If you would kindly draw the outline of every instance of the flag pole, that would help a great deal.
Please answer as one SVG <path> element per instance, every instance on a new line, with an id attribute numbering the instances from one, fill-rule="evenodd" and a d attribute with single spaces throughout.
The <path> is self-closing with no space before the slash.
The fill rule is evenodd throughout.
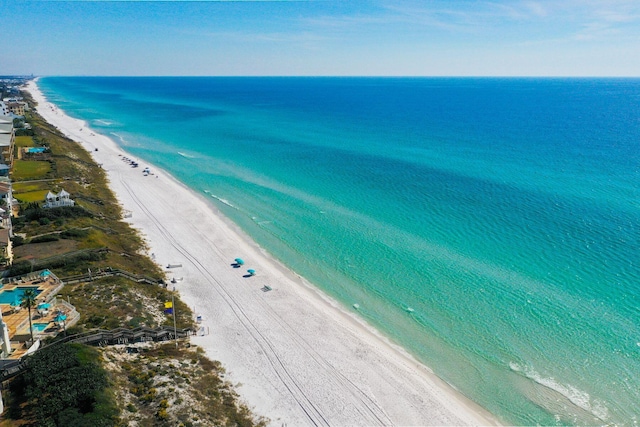
<path id="1" fill-rule="evenodd" d="M 174 327 L 174 336 L 176 348 L 178 348 L 177 332 L 176 319 L 176 311 L 174 295 L 175 295 L 175 285 L 173 288 L 172 299 L 172 303 Z"/>

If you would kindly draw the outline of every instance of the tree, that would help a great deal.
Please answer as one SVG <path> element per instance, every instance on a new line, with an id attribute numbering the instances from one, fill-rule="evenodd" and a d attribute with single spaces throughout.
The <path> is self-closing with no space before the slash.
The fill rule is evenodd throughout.
<path id="1" fill-rule="evenodd" d="M 23 293 L 20 304 L 22 307 L 26 307 L 28 310 L 29 321 L 31 340 L 32 344 L 34 342 L 33 333 L 32 321 L 31 314 L 31 307 L 35 307 L 37 295 L 38 295 L 34 289 L 26 289 Z"/>
<path id="2" fill-rule="evenodd" d="M 102 367 L 102 357 L 100 352 L 88 346 L 77 344 L 63 344 L 43 347 L 25 360 L 25 367 L 23 373 L 9 383 L 12 398 L 9 402 L 9 409 L 2 415 L 8 419 L 25 421 L 28 426 L 72 427 L 113 427 L 122 425 L 118 420 L 118 409 L 111 390 L 107 374 Z"/>

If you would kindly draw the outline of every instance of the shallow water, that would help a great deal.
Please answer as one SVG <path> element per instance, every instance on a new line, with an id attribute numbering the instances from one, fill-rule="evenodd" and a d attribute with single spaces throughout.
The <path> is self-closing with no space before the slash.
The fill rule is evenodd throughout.
<path id="1" fill-rule="evenodd" d="M 44 78 L 38 82 L 46 96 L 71 115 L 88 121 L 92 128 L 111 137 L 129 152 L 167 170 L 190 187 L 211 197 L 211 201 L 269 252 L 349 308 L 358 303 L 358 314 L 430 366 L 437 374 L 509 424 L 637 425 L 640 404 L 640 80 L 620 79 L 206 78 Z"/>

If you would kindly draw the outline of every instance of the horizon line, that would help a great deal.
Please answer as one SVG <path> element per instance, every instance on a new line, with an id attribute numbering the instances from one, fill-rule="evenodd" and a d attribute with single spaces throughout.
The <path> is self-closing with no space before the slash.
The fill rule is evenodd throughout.
<path id="1" fill-rule="evenodd" d="M 592 75 L 587 75 L 583 76 L 577 75 L 275 75 L 204 75 L 178 75 L 170 74 L 130 75 L 124 74 L 120 75 L 78 74 L 74 75 L 60 74 L 8 74 L 6 75 L 0 75 L 0 79 L 5 78 L 14 78 L 18 77 L 23 78 L 60 77 L 90 77 L 113 78 L 223 78 L 387 78 L 392 79 L 413 78 L 418 79 L 422 78 L 426 79 L 435 78 L 466 78 L 481 79 L 485 78 L 490 79 L 572 79 L 640 79 L 640 76 Z"/>

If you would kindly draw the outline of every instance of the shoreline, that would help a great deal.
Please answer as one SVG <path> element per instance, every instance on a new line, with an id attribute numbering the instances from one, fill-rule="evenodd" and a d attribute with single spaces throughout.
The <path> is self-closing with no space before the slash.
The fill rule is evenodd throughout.
<path id="1" fill-rule="evenodd" d="M 184 301 L 202 318 L 209 335 L 193 337 L 191 341 L 205 350 L 208 357 L 220 361 L 229 372 L 227 379 L 236 384 L 242 400 L 257 414 L 270 418 L 271 424 L 312 425 L 495 425 L 499 423 L 493 416 L 440 379 L 412 356 L 264 251 L 202 195 L 190 189 L 167 173 L 146 162 L 140 162 L 141 168 L 133 168 L 121 159 L 130 156 L 109 138 L 90 130 L 84 122 L 70 117 L 47 100 L 32 80 L 26 89 L 38 104 L 38 113 L 64 134 L 84 147 L 107 172 L 110 187 L 124 210 L 132 212 L 132 217 L 126 219 L 144 238 L 155 261 L 161 265 L 178 264 L 183 266 L 166 270 L 168 277 L 183 278 L 174 285 Z M 243 258 L 247 264 L 240 269 L 231 267 L 235 257 Z M 243 277 L 247 268 L 256 268 L 258 276 Z M 142 171 L 148 165 L 154 175 L 143 176 Z M 271 292 L 260 291 L 264 285 L 271 286 Z"/>

